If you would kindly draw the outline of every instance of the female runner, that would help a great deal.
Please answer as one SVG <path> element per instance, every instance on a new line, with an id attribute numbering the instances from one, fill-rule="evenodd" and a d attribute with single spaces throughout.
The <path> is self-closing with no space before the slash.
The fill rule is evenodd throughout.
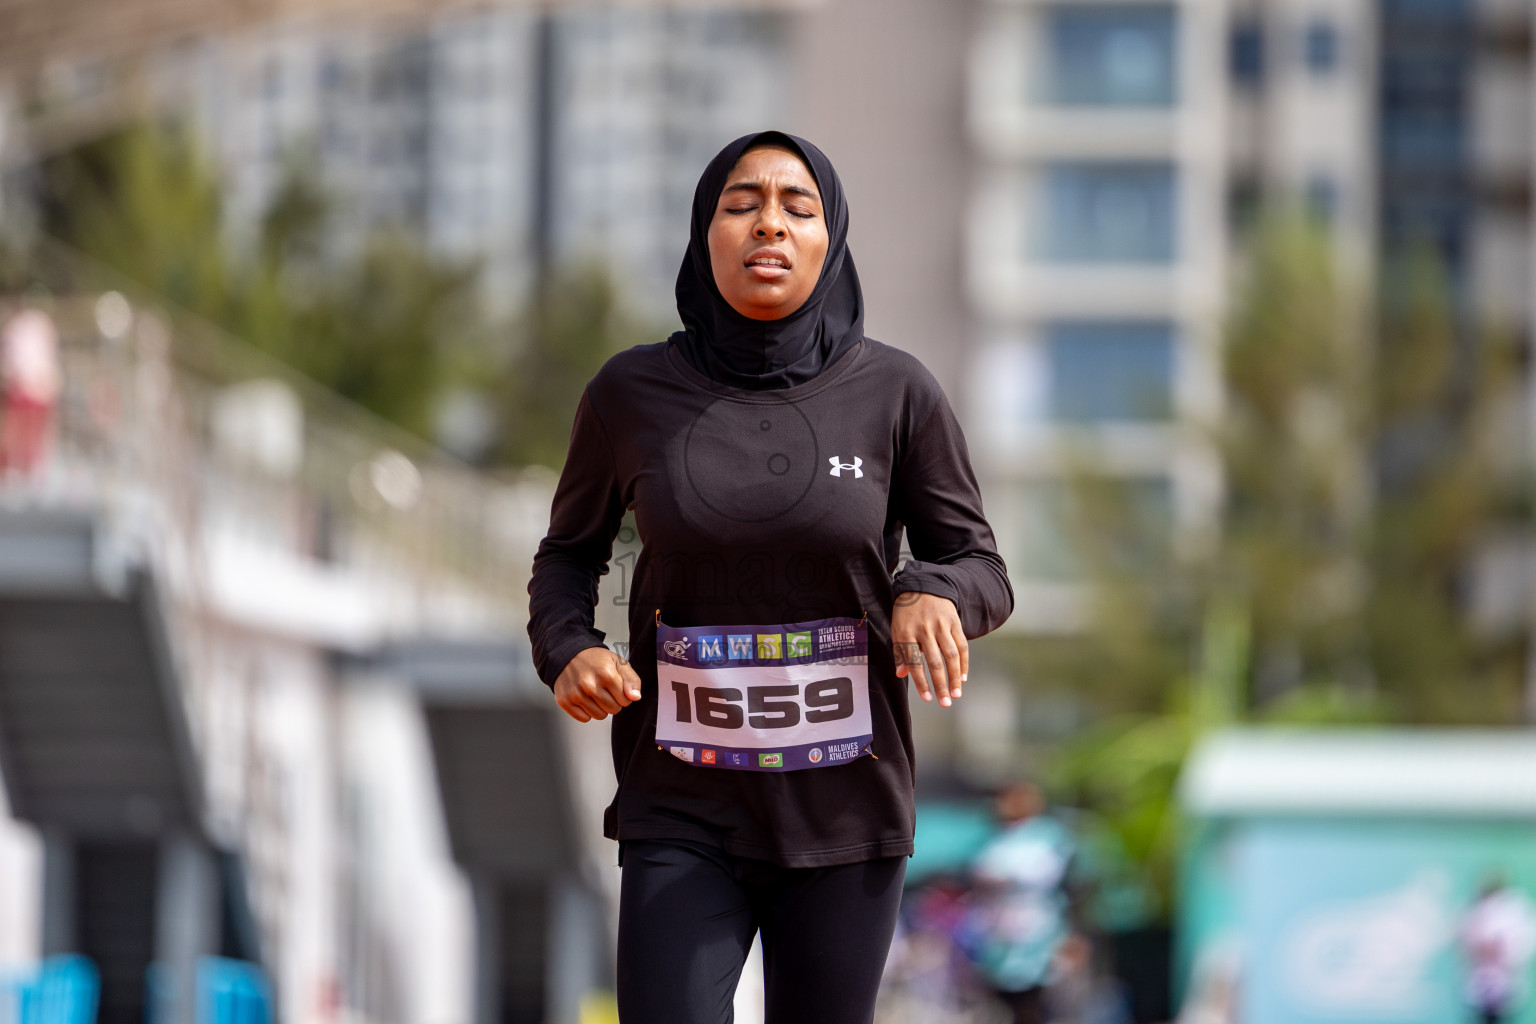
<path id="1" fill-rule="evenodd" d="M 622 1024 L 722 1024 L 731 1020 L 734 990 L 755 933 L 762 933 L 767 1024 L 855 1024 L 870 1021 L 914 842 L 914 761 L 905 678 L 911 678 L 923 700 L 951 706 L 968 674 L 968 641 L 999 627 L 1012 611 L 1013 594 L 983 509 L 960 426 L 940 386 L 916 358 L 864 335 L 862 293 L 847 242 L 849 212 L 837 174 L 821 150 L 794 135 L 765 131 L 730 142 L 709 164 L 698 183 L 676 294 L 684 331 L 613 356 L 588 384 L 578 404 L 568 454 L 530 580 L 530 633 L 537 670 L 564 711 L 580 722 L 612 718 L 612 749 L 619 788 L 603 819 L 622 866 L 617 983 Z M 626 509 L 633 509 L 642 544 L 630 597 L 628 661 L 607 648 L 593 622 L 599 582 Z M 912 558 L 897 572 L 903 529 Z"/>

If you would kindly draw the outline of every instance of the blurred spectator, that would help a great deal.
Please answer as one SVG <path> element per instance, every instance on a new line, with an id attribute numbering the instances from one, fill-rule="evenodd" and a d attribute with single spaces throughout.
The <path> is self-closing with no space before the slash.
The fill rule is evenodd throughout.
<path id="1" fill-rule="evenodd" d="M 46 457 L 53 410 L 60 388 L 57 330 L 51 318 L 39 309 L 25 309 L 11 317 L 0 330 L 0 478 L 27 474 L 35 470 Z"/>
<path id="2" fill-rule="evenodd" d="M 1240 996 L 1240 957 L 1236 948 L 1229 943 L 1213 945 L 1199 954 L 1189 992 L 1179 1013 L 1176 1024 L 1235 1024 L 1238 1018 L 1238 1007 Z"/>
<path id="3" fill-rule="evenodd" d="M 1069 917 L 1068 872 L 1076 852 L 1076 841 L 1065 825 L 1046 812 L 1045 798 L 1038 786 L 1027 782 L 1010 785 L 1000 792 L 996 801 L 1001 830 L 980 852 L 973 867 L 975 911 L 972 941 L 974 959 L 999 998 L 1011 1008 L 1014 1024 L 1043 1024 L 1047 1019 L 1047 986 L 1057 979 L 1059 968 L 1086 970 L 1087 952 L 1081 939 L 1074 939 Z"/>
<path id="4" fill-rule="evenodd" d="M 884 982 L 885 990 L 879 1019 L 884 1024 L 953 1024 L 974 1021 L 991 1003 L 989 990 L 980 983 L 964 952 L 970 945 L 966 931 L 971 920 L 968 888 L 956 877 L 944 875 L 907 892 Z"/>
<path id="5" fill-rule="evenodd" d="M 1536 915 L 1524 894 L 1512 888 L 1500 876 L 1492 876 L 1485 884 L 1479 896 L 1467 913 L 1461 925 L 1460 942 L 1468 967 L 1466 996 L 1482 1024 L 1497 1024 L 1510 1018 L 1518 1009 L 1524 997 L 1523 979 L 1536 944 Z"/>

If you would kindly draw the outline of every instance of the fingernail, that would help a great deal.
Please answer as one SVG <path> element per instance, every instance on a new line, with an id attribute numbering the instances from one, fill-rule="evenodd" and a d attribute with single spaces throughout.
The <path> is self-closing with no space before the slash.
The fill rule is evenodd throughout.
<path id="1" fill-rule="evenodd" d="M 953 689 L 951 693 L 952 697 L 957 699 L 962 696 L 962 691 L 959 688 Z"/>
<path id="2" fill-rule="evenodd" d="M 638 700 L 642 697 L 640 691 L 636 690 L 627 691 L 631 700 Z"/>
<path id="3" fill-rule="evenodd" d="M 940 699 L 941 706 L 947 707 L 950 706 L 951 702 L 950 698 L 946 697 Z"/>
<path id="4" fill-rule="evenodd" d="M 961 677 L 962 682 L 968 681 L 968 673 L 963 673 Z"/>
<path id="5" fill-rule="evenodd" d="M 923 693 L 921 696 L 924 701 L 931 702 L 933 698 L 931 693 Z"/>

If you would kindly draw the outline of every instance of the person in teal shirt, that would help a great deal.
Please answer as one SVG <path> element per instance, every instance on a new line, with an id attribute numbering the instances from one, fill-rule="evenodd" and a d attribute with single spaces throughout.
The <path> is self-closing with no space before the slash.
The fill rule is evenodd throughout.
<path id="1" fill-rule="evenodd" d="M 1046 812 L 1045 798 L 1037 785 L 1019 782 L 1004 789 L 997 798 L 1002 828 L 979 852 L 972 866 L 975 906 L 971 953 L 981 973 L 1013 1013 L 1014 1024 L 1042 1024 L 1046 1019 L 1046 995 L 1060 957 L 1074 943 L 1068 877 L 1078 848 L 1075 838 L 1063 823 Z"/>

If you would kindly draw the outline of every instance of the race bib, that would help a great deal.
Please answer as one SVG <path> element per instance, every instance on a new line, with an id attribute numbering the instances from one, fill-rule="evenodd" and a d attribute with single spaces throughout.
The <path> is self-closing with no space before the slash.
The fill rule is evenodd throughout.
<path id="1" fill-rule="evenodd" d="M 866 621 L 842 617 L 779 625 L 669 627 L 657 619 L 658 713 L 655 742 L 680 759 L 693 765 L 759 771 L 785 771 L 845 764 L 869 753 L 872 731 L 869 695 Z"/>

